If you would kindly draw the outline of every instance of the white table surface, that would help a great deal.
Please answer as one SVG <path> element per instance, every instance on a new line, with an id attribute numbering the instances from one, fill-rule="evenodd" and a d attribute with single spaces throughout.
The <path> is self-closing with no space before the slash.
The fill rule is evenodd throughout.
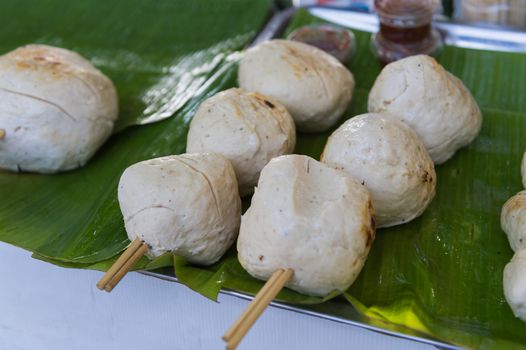
<path id="1" fill-rule="evenodd" d="M 220 296 L 219 303 L 212 302 L 181 285 L 134 273 L 129 273 L 111 294 L 99 291 L 95 286 L 102 273 L 94 271 L 64 269 L 31 258 L 28 252 L 0 242 L 0 350 L 77 349 L 225 349 L 220 337 L 247 305 L 247 301 L 224 295 Z M 269 308 L 258 321 L 241 344 L 239 349 L 381 349 L 434 349 L 433 347 L 392 337 L 350 326 L 274 308 Z"/>

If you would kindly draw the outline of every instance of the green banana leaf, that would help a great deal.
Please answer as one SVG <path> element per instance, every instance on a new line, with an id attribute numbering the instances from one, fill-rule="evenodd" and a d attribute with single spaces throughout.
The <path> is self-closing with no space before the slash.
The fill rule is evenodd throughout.
<path id="1" fill-rule="evenodd" d="M 155 124 L 129 128 L 113 136 L 86 166 L 80 169 L 57 175 L 16 174 L 0 171 L 0 192 L 4 198 L 0 205 L 0 240 L 16 245 L 42 256 L 67 263 L 90 265 L 113 257 L 129 244 L 123 227 L 116 196 L 116 186 L 121 173 L 129 165 L 143 159 L 184 152 L 188 121 L 197 105 L 206 97 L 234 84 L 236 54 L 258 31 L 269 14 L 271 2 L 267 0 L 252 1 L 250 7 L 242 0 L 214 1 L 163 1 L 131 0 L 77 2 L 62 0 L 24 0 L 0 3 L 0 22 L 4 25 L 0 35 L 0 52 L 6 52 L 18 46 L 34 42 L 57 45 L 75 50 L 91 60 L 113 80 L 119 92 L 120 105 L 119 128 L 135 124 L 141 124 L 171 117 Z"/>
<path id="2" fill-rule="evenodd" d="M 524 348 L 526 344 L 526 324 L 515 318 L 505 301 L 502 289 L 502 273 L 505 265 L 513 255 L 506 238 L 500 228 L 500 208 L 507 199 L 522 189 L 520 177 L 520 161 L 526 145 L 526 82 L 523 77 L 526 72 L 526 55 L 462 49 L 446 46 L 439 59 L 440 63 L 465 82 L 481 107 L 484 119 L 482 131 L 477 140 L 443 165 L 437 167 L 437 196 L 423 216 L 408 224 L 392 228 L 379 230 L 368 260 L 358 279 L 344 295 L 361 312 L 369 317 L 400 325 L 458 345 L 474 348 Z M 358 83 L 348 117 L 367 111 L 367 94 L 380 70 L 369 49 L 370 34 L 355 32 L 357 36 L 357 53 L 349 65 Z M 315 156 L 320 154 L 327 134 L 300 138 L 298 150 Z M 299 26 L 321 21 L 304 12 L 299 12 L 289 30 Z"/>
<path id="3" fill-rule="evenodd" d="M 75 49 L 90 59 L 114 80 L 119 91 L 121 106 L 119 129 L 171 117 L 155 124 L 131 127 L 113 136 L 85 168 L 54 176 L 0 172 L 0 192 L 4 198 L 0 205 L 0 240 L 34 251 L 34 257 L 65 267 L 105 269 L 128 244 L 116 198 L 118 177 L 126 166 L 139 160 L 184 151 L 188 123 L 196 107 L 202 100 L 218 91 L 235 85 L 235 51 L 245 45 L 260 27 L 268 13 L 269 3 L 265 1 L 252 2 L 250 7 L 240 0 L 215 2 L 193 1 L 152 1 L 79 2 L 26 0 L 0 4 L 0 18 L 5 28 L 0 34 L 0 51 L 6 51 L 28 42 L 43 42 Z M 478 139 L 445 164 L 437 167 L 438 183 L 436 199 L 422 217 L 406 225 L 379 231 L 368 260 L 357 281 L 343 296 L 361 313 L 372 320 L 392 324 L 459 345 L 474 348 L 517 348 L 526 346 L 526 324 L 514 318 L 504 299 L 502 291 L 502 270 L 513 254 L 499 225 L 500 208 L 506 199 L 521 189 L 519 165 L 526 143 L 526 83 L 522 78 L 526 72 L 526 56 L 446 47 L 439 60 L 442 64 L 466 83 L 479 103 L 484 115 L 483 129 Z M 173 264 L 179 280 L 207 297 L 215 298 L 221 287 L 253 294 L 262 286 L 239 266 L 233 248 L 219 263 L 207 268 L 191 266 L 182 259 L 165 256 L 151 263 L 144 259 L 135 268 L 154 268 Z M 358 50 L 349 65 L 358 85 L 346 117 L 366 112 L 368 92 L 380 70 L 369 49 L 370 34 L 355 31 Z M 318 157 L 329 133 L 299 136 L 296 152 Z M 304 296 L 285 289 L 277 298 L 285 301 L 307 304 L 323 302 L 341 304 L 342 299 L 332 300 Z M 288 29 L 321 21 L 300 10 Z"/>
<path id="4" fill-rule="evenodd" d="M 121 111 L 116 127 L 117 132 L 130 125 L 150 123 L 170 117 L 186 103 L 215 81 L 232 60 L 229 54 L 245 45 L 259 30 L 270 11 L 271 0 L 252 1 L 249 7 L 243 0 L 214 1 L 198 0 L 159 1 L 143 0 L 121 0 L 105 1 L 101 0 L 79 1 L 51 0 L 18 0 L 2 2 L 0 6 L 0 19 L 2 26 L 0 49 L 2 53 L 28 43 L 40 43 L 64 47 L 78 52 L 90 60 L 113 80 L 118 89 Z"/>
<path id="5" fill-rule="evenodd" d="M 514 317 L 504 298 L 502 290 L 502 270 L 513 254 L 506 238 L 500 228 L 500 208 L 509 197 L 522 189 L 520 177 L 520 161 L 526 146 L 526 100 L 520 95 L 526 92 L 526 83 L 522 78 L 526 70 L 526 55 L 461 49 L 447 46 L 440 57 L 440 62 L 450 71 L 463 80 L 473 93 L 483 112 L 484 126 L 478 139 L 445 164 L 437 167 L 438 186 L 436 198 L 423 216 L 408 224 L 392 228 L 379 230 L 368 260 L 358 279 L 343 296 L 359 311 L 372 320 L 396 325 L 436 339 L 471 348 L 524 348 L 526 344 L 526 324 Z M 253 294 L 251 278 L 242 274 L 225 273 L 224 269 L 242 271 L 241 265 L 228 254 L 211 272 L 202 272 L 197 278 L 197 268 L 186 265 L 175 265 L 175 273 L 183 283 L 209 297 L 214 297 L 220 286 Z M 346 116 L 350 117 L 367 111 L 367 95 L 381 69 L 369 49 L 370 35 L 355 31 L 358 52 L 349 65 L 357 83 L 352 102 Z M 296 152 L 319 158 L 329 133 L 312 135 L 299 135 Z M 323 22 L 300 10 L 289 27 L 288 32 L 302 25 Z M 305 304 L 310 301 L 280 294 L 277 299 Z M 239 278 L 247 280 L 240 284 Z"/>

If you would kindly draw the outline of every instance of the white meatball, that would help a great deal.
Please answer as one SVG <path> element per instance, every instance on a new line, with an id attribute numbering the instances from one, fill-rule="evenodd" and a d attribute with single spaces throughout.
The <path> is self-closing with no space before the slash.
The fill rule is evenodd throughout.
<path id="1" fill-rule="evenodd" d="M 192 153 L 212 152 L 222 154 L 230 160 L 236 173 L 241 195 L 251 194 L 258 180 L 261 169 L 274 157 L 293 152 L 295 144 L 295 129 L 293 120 L 285 108 L 278 102 L 256 93 L 234 88 L 219 93 L 203 102 L 200 106 L 192 120 L 187 140 L 187 152 Z"/>
<path id="2" fill-rule="evenodd" d="M 508 238 L 511 248 L 515 251 L 521 248 L 526 248 L 526 190 L 524 190 L 511 197 L 504 205 L 501 212 L 501 226 Z"/>
<path id="3" fill-rule="evenodd" d="M 343 170 L 366 186 L 371 193 L 377 226 L 386 227 L 408 222 L 422 214 L 432 200 L 435 194 L 436 176 L 433 163 L 422 142 L 411 128 L 396 119 L 380 114 L 371 113 L 354 117 L 343 124 L 329 138 L 322 155 L 322 162 L 334 168 Z"/>
<path id="4" fill-rule="evenodd" d="M 149 256 L 156 257 L 166 252 L 170 251 L 196 264 L 211 264 L 217 261 L 233 243 L 238 232 L 241 214 L 241 205 L 234 171 L 229 161 L 221 155 L 208 153 L 209 154 L 187 154 L 157 158 L 136 163 L 125 170 L 119 182 L 118 197 L 126 228 L 130 241 L 138 237 L 150 245 Z"/>
<path id="5" fill-rule="evenodd" d="M 526 322 L 526 248 L 520 248 L 514 255 L 511 261 L 506 266 L 504 270 L 503 279 L 504 295 L 515 316 Z"/>
<path id="6" fill-rule="evenodd" d="M 259 279 L 267 280 L 278 268 L 291 268 L 295 272 L 287 287 L 305 294 L 323 296 L 334 290 L 346 290 L 357 277 L 365 261 L 375 234 L 370 197 L 366 188 L 344 173 L 333 169 L 307 156 L 289 155 L 273 158 L 263 170 L 250 207 L 243 216 L 237 245 L 240 264 L 252 275 Z"/>
<path id="7" fill-rule="evenodd" d="M 434 58 L 422 55 L 405 58 L 387 65 L 379 75 L 369 95 L 369 112 L 387 112 L 412 127 L 423 141 L 431 157 L 436 164 L 440 164 L 451 158 L 458 149 L 472 142 L 480 131 L 482 120 L 480 110 L 471 94 L 459 79 L 447 72 Z"/>
<path id="8" fill-rule="evenodd" d="M 239 86 L 247 90 L 260 92 L 266 96 L 274 98 L 283 103 L 294 119 L 295 123 L 299 130 L 309 132 L 317 132 L 326 130 L 335 124 L 345 111 L 351 100 L 354 84 L 354 79 L 351 73 L 335 58 L 321 50 L 312 46 L 297 42 L 282 40 L 271 40 L 258 45 L 248 50 L 242 59 L 239 68 Z"/>
<path id="9" fill-rule="evenodd" d="M 68 50 L 42 45 L 28 45 L 10 52 L 0 57 L 0 128 L 6 133 L 0 143 L 0 168 L 16 171 L 26 171 L 49 173 L 73 169 L 84 165 L 111 134 L 114 122 L 118 114 L 118 102 L 116 90 L 109 79 L 78 54 Z"/>

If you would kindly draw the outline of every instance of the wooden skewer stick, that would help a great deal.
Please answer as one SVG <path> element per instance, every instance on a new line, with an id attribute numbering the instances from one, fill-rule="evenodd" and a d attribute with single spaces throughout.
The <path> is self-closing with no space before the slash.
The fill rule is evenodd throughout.
<path id="1" fill-rule="evenodd" d="M 0 140 L 4 139 L 6 135 L 6 133 L 5 129 L 0 128 Z"/>
<path id="2" fill-rule="evenodd" d="M 272 275 L 263 288 L 257 293 L 255 297 L 240 317 L 234 324 L 225 334 L 223 338 L 227 343 L 227 350 L 234 350 L 258 318 L 283 287 L 293 276 L 293 269 L 277 269 Z"/>
<path id="3" fill-rule="evenodd" d="M 241 324 L 245 321 L 251 310 L 255 307 L 254 304 L 260 304 L 268 293 L 270 289 L 276 282 L 279 276 L 283 275 L 284 269 L 278 269 L 272 274 L 270 278 L 265 284 L 241 315 L 236 321 L 223 336 L 223 340 L 228 342 L 232 337 L 238 330 Z"/>
<path id="4" fill-rule="evenodd" d="M 136 238 L 124 252 L 110 268 L 97 284 L 97 287 L 102 290 L 106 290 L 107 284 L 121 271 L 123 267 L 141 248 L 146 247 L 147 251 L 147 245 L 142 242 L 139 238 Z M 146 252 L 144 251 L 141 256 Z M 128 271 L 126 270 L 123 275 Z M 133 266 L 133 262 L 130 267 Z M 121 276 L 119 280 L 123 278 Z M 115 284 L 110 290 L 116 285 Z"/>
<path id="5" fill-rule="evenodd" d="M 145 255 L 149 248 L 147 244 L 143 243 L 140 247 L 125 263 L 118 271 L 115 275 L 110 281 L 103 289 L 107 292 L 111 292 L 112 290 L 120 281 L 139 259 Z"/>
<path id="6" fill-rule="evenodd" d="M 97 287 L 102 290 L 103 290 L 106 285 L 115 275 L 120 269 L 125 262 L 139 249 L 143 242 L 137 237 L 128 247 L 124 252 L 110 268 L 106 273 L 99 281 L 97 284 Z"/>

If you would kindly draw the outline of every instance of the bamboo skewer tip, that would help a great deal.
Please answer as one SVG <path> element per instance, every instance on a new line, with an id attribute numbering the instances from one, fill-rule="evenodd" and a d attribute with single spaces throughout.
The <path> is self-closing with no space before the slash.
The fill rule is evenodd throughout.
<path id="1" fill-rule="evenodd" d="M 134 265 L 148 250 L 148 245 L 138 238 L 136 238 L 121 255 L 99 281 L 96 285 L 98 289 L 110 292 Z"/>

